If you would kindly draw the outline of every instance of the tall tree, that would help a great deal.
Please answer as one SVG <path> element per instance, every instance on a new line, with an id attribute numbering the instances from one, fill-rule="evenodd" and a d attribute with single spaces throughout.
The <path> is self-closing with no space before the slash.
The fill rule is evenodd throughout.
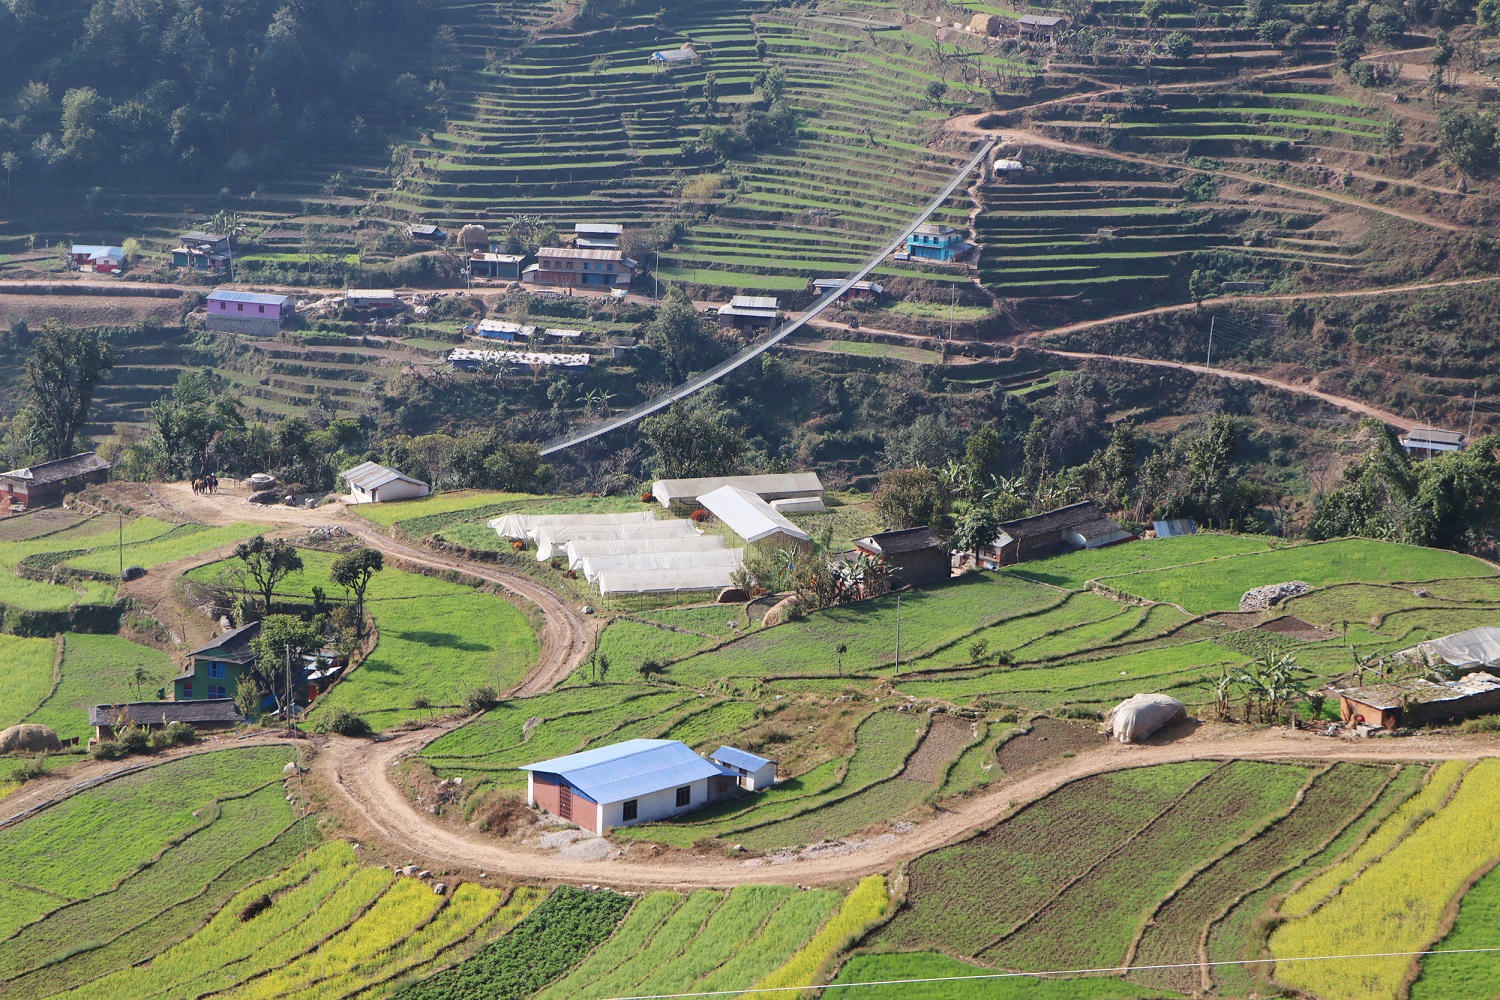
<path id="1" fill-rule="evenodd" d="M 373 575 L 384 568 L 383 555 L 378 549 L 362 548 L 334 560 L 331 569 L 331 579 L 334 584 L 354 593 L 356 616 L 356 633 L 363 637 L 365 595 Z"/>
<path id="2" fill-rule="evenodd" d="M 291 543 L 283 539 L 268 540 L 264 535 L 258 535 L 236 545 L 233 556 L 243 562 L 245 571 L 252 579 L 261 599 L 262 615 L 268 615 L 272 606 L 275 586 L 293 572 L 301 570 L 304 566 L 299 553 Z"/>
<path id="3" fill-rule="evenodd" d="M 48 319 L 33 345 L 22 375 L 21 388 L 27 401 L 25 407 L 39 435 L 46 459 L 60 459 L 73 453 L 76 439 L 87 422 L 98 383 L 116 362 L 112 346 L 100 338 L 97 332 L 73 329 Z"/>
<path id="4" fill-rule="evenodd" d="M 674 287 L 669 289 L 657 311 L 656 317 L 648 324 L 645 333 L 645 342 L 659 354 L 676 377 L 681 378 L 697 368 L 711 339 L 704 332 L 702 319 L 687 296 L 679 289 Z"/>
<path id="5" fill-rule="evenodd" d="M 264 619 L 259 633 L 251 644 L 255 655 L 257 682 L 274 696 L 279 707 L 284 709 L 294 700 L 296 688 L 295 681 L 301 658 L 322 648 L 324 638 L 320 620 L 309 622 L 295 615 L 272 615 Z"/>
<path id="6" fill-rule="evenodd" d="M 738 468 L 747 448 L 744 432 L 737 426 L 734 410 L 722 405 L 715 390 L 705 390 L 642 422 L 642 431 L 654 453 L 655 474 L 665 478 L 689 478 L 733 474 Z"/>
<path id="7" fill-rule="evenodd" d="M 882 474 L 873 498 L 874 505 L 886 527 L 895 530 L 939 523 L 946 512 L 945 500 L 937 475 L 927 468 L 892 470 Z"/>

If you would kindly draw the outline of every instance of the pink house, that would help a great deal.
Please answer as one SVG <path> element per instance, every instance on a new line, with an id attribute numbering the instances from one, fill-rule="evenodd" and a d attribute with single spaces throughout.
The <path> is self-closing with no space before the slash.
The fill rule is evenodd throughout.
<path id="1" fill-rule="evenodd" d="M 209 329 L 274 334 L 285 322 L 296 315 L 296 302 L 294 297 L 288 295 L 257 293 L 233 290 L 217 289 L 207 297 L 207 324 Z"/>

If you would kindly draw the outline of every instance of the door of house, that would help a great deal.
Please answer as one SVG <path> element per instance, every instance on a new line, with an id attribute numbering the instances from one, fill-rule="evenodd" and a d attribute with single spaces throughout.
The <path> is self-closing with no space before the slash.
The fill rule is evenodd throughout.
<path id="1" fill-rule="evenodd" d="M 568 784 L 562 784 L 559 789 L 559 807 L 558 814 L 561 819 L 571 821 L 573 817 L 573 798 L 571 788 Z"/>

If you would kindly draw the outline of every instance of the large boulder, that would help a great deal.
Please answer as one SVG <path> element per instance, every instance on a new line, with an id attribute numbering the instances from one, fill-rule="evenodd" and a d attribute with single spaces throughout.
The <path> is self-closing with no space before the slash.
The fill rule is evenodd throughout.
<path id="1" fill-rule="evenodd" d="M 0 731 L 0 754 L 19 753 L 37 753 L 61 750 L 61 743 L 57 735 L 51 728 L 36 724 L 19 724 Z"/>
<path id="2" fill-rule="evenodd" d="M 1308 583 L 1301 581 L 1286 582 L 1253 588 L 1242 595 L 1239 610 L 1243 612 L 1268 610 L 1287 598 L 1297 596 L 1309 592 L 1312 588 Z"/>

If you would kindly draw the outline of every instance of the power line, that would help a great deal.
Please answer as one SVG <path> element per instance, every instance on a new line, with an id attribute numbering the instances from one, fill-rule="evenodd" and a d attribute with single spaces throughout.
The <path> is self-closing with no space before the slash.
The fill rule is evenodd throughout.
<path id="1" fill-rule="evenodd" d="M 1382 958 L 1491 953 L 1500 952 L 1500 946 L 1461 949 L 1436 949 L 1416 951 L 1235 960 L 1029 972 L 1002 972 L 961 976 L 943 976 L 851 983 L 742 989 L 700 992 L 612 997 L 607 1000 L 686 1000 L 692 998 L 787 992 L 802 992 L 860 987 L 895 986 L 932 983 L 994 980 L 1010 978 L 1033 978 L 1111 974 L 1115 975 L 1147 971 L 1162 971 L 1227 966 L 1245 966 L 1262 964 L 1356 960 Z"/>
<path id="2" fill-rule="evenodd" d="M 899 234 L 838 285 L 817 299 L 806 311 L 786 322 L 762 339 L 706 372 L 601 424 L 552 439 L 541 446 L 540 455 L 545 456 L 567 449 L 634 422 L 704 388 L 766 351 L 822 312 L 900 247 L 914 230 L 943 205 L 973 169 L 983 161 L 999 139 L 995 137 L 984 142 L 976 153 L 953 176 L 945 187 L 935 196 L 900 230 Z"/>

